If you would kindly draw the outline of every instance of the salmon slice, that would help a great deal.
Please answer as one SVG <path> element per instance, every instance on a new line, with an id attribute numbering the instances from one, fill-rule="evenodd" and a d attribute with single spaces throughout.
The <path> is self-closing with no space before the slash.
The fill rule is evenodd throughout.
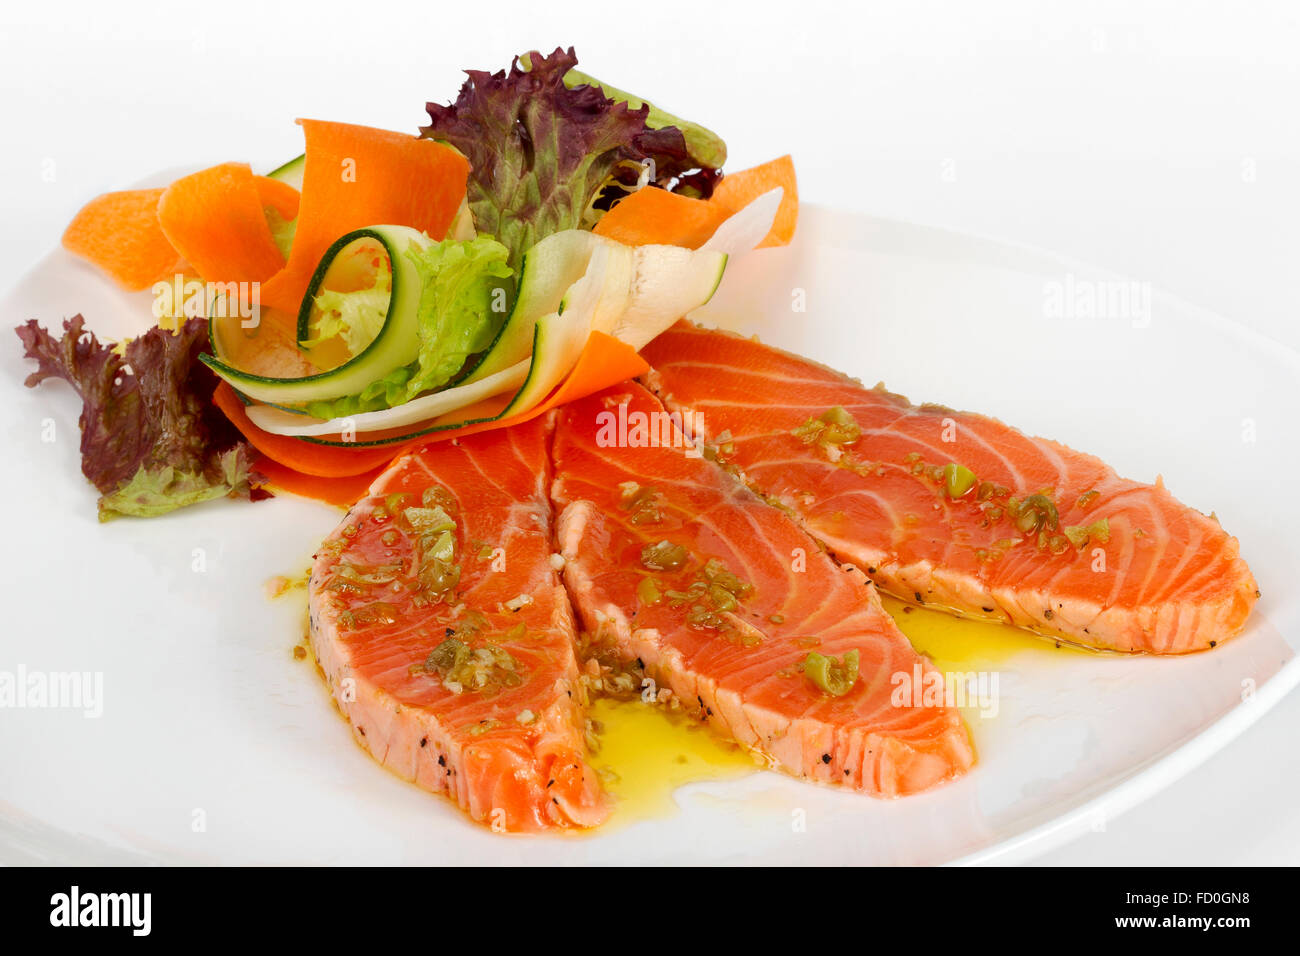
<path id="1" fill-rule="evenodd" d="M 547 452 L 549 421 L 539 421 L 432 446 L 401 458 L 380 476 L 318 551 L 308 587 L 312 645 L 336 701 L 362 746 L 390 770 L 430 791 L 447 793 L 475 820 L 509 832 L 596 825 L 607 817 L 607 805 L 596 775 L 585 762 L 582 701 L 571 609 L 552 561 Z"/>
<path id="2" fill-rule="evenodd" d="M 643 354 L 654 368 L 646 380 L 672 410 L 693 409 L 702 437 L 712 440 L 720 459 L 769 500 L 787 509 L 841 560 L 861 567 L 885 591 L 908 601 L 935 605 L 965 616 L 1003 621 L 1078 644 L 1115 651 L 1177 654 L 1208 649 L 1242 631 L 1259 591 L 1234 539 L 1215 520 L 1181 504 L 1163 487 L 1122 479 L 1105 462 L 1046 439 L 1031 437 L 988 417 L 931 405 L 915 406 L 879 386 L 873 389 L 814 362 L 729 333 L 710 331 L 682 322 L 651 343 Z"/>
<path id="3" fill-rule="evenodd" d="M 711 462 L 686 455 L 684 436 L 669 423 L 663 406 L 646 390 L 631 382 L 561 408 L 553 445 L 556 535 L 564 560 L 564 577 L 584 627 L 659 686 L 666 687 L 719 733 L 768 757 L 772 764 L 797 777 L 892 797 L 921 791 L 961 774 L 975 761 L 970 739 L 957 709 L 907 691 L 915 679 L 938 687 L 943 677 L 908 644 L 861 571 L 839 568 L 792 522 Z M 858 655 L 859 678 L 841 697 L 825 692 L 804 671 L 813 652 L 843 665 L 852 651 Z M 657 445 L 638 447 L 638 420 L 661 436 Z M 625 436 L 616 432 L 619 415 L 633 424 Z"/>

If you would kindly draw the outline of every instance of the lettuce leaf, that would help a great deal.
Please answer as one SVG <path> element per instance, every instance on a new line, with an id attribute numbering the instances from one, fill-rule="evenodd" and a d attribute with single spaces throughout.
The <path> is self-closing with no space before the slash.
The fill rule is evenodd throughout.
<path id="1" fill-rule="evenodd" d="M 324 420 L 347 417 L 366 412 L 388 408 L 406 401 L 407 385 L 417 366 L 413 364 L 395 369 L 384 377 L 369 384 L 358 394 L 334 399 L 310 402 L 303 408 L 307 414 Z"/>
<path id="2" fill-rule="evenodd" d="M 488 349 L 505 320 L 508 298 L 505 283 L 513 273 L 506 263 L 508 252 L 505 246 L 486 235 L 470 240 L 444 240 L 422 249 L 410 248 L 406 254 L 413 260 L 421 279 L 421 296 L 418 308 L 420 351 L 415 361 L 368 385 L 361 393 L 339 399 L 309 403 L 305 410 L 316 418 L 331 419 L 391 407 L 452 382 L 472 355 Z M 363 296 L 370 290 L 344 295 Z"/>
<path id="3" fill-rule="evenodd" d="M 151 468 L 142 465 L 128 482 L 111 494 L 104 495 L 99 501 L 99 517 L 102 522 L 120 516 L 151 517 L 161 515 L 183 507 L 222 497 L 251 497 L 249 451 L 243 443 L 217 455 L 220 481 L 205 473 L 179 470 L 170 464 Z"/>
<path id="4" fill-rule="evenodd" d="M 465 241 L 443 241 L 421 250 L 412 249 L 408 253 L 415 263 L 422 280 L 422 294 L 419 309 L 419 331 L 421 347 L 414 374 L 407 386 L 407 398 L 446 384 L 461 370 L 470 355 L 487 350 L 506 319 L 507 297 L 502 281 L 514 274 L 506 262 L 509 253 L 506 247 L 488 235 Z"/>
<path id="5" fill-rule="evenodd" d="M 392 281 L 391 267 L 386 257 L 379 256 L 381 266 L 371 287 L 347 292 L 325 290 L 316 295 L 314 305 L 319 314 L 314 324 L 315 332 L 310 338 L 302 342 L 303 347 L 309 349 L 336 337 L 342 340 L 351 355 L 359 354 L 378 334 L 384 323 L 391 295 Z"/>
<path id="6" fill-rule="evenodd" d="M 727 154 L 725 142 L 714 132 L 698 124 L 670 114 L 651 103 L 599 80 L 580 71 L 572 70 L 566 74 L 564 81 L 571 88 L 584 84 L 599 87 L 605 95 L 616 101 L 628 103 L 634 109 L 644 105 L 648 107 L 646 125 L 653 129 L 675 127 L 681 130 L 689 155 L 698 168 L 720 169 L 725 163 Z"/>
<path id="7" fill-rule="evenodd" d="M 606 186 L 616 182 L 636 182 L 641 162 L 654 159 L 655 183 L 668 187 L 686 183 L 694 193 L 708 195 L 718 171 L 697 169 L 681 130 L 675 127 L 649 128 L 647 104 L 636 109 L 608 97 L 600 87 L 586 84 L 568 88 L 563 79 L 578 62 L 572 50 L 557 49 L 549 56 L 530 53 L 526 70 L 516 58 L 508 72 L 467 71 L 468 79 L 453 105 L 426 104 L 431 120 L 420 135 L 448 143 L 465 155 L 472 165 L 467 197 L 478 231 L 493 235 L 509 249 L 508 264 L 517 269 L 525 250 L 554 232 L 586 225 Z"/>
<path id="8" fill-rule="evenodd" d="M 207 345 L 206 319 L 189 319 L 176 334 L 156 327 L 118 349 L 102 343 L 86 328 L 81 314 L 64 321 L 64 335 L 55 338 L 33 319 L 16 329 L 27 357 L 39 363 L 25 383 L 32 388 L 53 377 L 71 384 L 83 402 L 80 424 L 83 475 L 100 491 L 99 517 L 102 522 L 123 515 L 154 516 L 219 496 L 254 498 L 267 496 L 253 487 L 262 481 L 251 467 L 249 450 L 233 427 L 209 401 L 217 380 L 197 358 Z"/>

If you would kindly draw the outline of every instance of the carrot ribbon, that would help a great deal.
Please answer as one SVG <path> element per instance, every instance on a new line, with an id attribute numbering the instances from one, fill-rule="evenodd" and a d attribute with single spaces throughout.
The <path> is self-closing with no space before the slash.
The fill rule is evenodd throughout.
<path id="1" fill-rule="evenodd" d="M 796 227 L 798 211 L 797 183 L 792 158 L 786 156 L 753 168 L 724 176 L 709 200 L 695 199 L 652 187 L 641 189 L 621 200 L 597 222 L 594 231 L 602 236 L 631 245 L 663 244 L 699 248 L 726 219 L 741 210 L 753 200 L 779 186 L 785 191 L 771 230 L 758 247 L 785 245 L 791 241 Z"/>

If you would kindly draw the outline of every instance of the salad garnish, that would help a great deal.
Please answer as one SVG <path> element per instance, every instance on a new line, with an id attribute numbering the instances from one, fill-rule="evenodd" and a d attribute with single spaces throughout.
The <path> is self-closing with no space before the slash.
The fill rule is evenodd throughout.
<path id="1" fill-rule="evenodd" d="M 654 170 L 649 181 L 662 188 L 688 190 L 690 195 L 708 198 L 719 173 L 715 167 L 703 166 L 693 158 L 682 130 L 675 126 L 652 126 L 649 105 L 634 108 L 595 84 L 566 85 L 578 61 L 572 50 L 557 49 L 549 56 L 531 55 L 525 68 L 517 59 L 508 72 L 467 71 L 469 77 L 453 105 L 427 104 L 431 124 L 420 129 L 423 136 L 452 144 L 470 160 L 469 203 L 478 232 L 492 234 L 510 250 L 509 264 L 517 267 L 524 251 L 553 232 L 592 225 L 619 194 L 635 190 L 644 169 Z M 709 158 L 725 158 L 725 146 L 702 150 Z"/>
<path id="2" fill-rule="evenodd" d="M 206 344 L 206 322 L 195 318 L 183 323 L 176 334 L 156 327 L 118 348 L 103 344 L 85 326 L 81 314 L 64 321 L 64 334 L 56 338 L 32 319 L 17 329 L 26 357 L 39 363 L 25 381 L 32 388 L 51 378 L 63 379 L 76 390 L 84 405 L 80 416 L 82 473 L 102 493 L 97 508 L 101 522 L 125 515 L 144 517 L 160 515 L 184 506 L 221 497 L 256 498 L 259 479 L 252 467 L 248 448 L 232 425 L 209 401 L 217 380 L 197 359 Z"/>
<path id="3" fill-rule="evenodd" d="M 181 177 L 165 188 L 110 193 L 89 202 L 64 235 L 64 246 L 132 292 L 152 288 L 155 304 L 134 340 L 100 344 L 77 316 L 58 339 L 32 321 L 19 329 L 28 356 L 41 364 L 30 384 L 54 376 L 68 379 L 83 397 L 83 471 L 101 493 L 100 517 L 156 515 L 220 496 L 257 497 L 278 489 L 346 505 L 393 456 L 418 444 L 516 424 L 645 371 L 639 351 L 662 331 L 710 301 L 732 259 L 760 246 L 788 243 L 798 211 L 790 157 L 722 177 L 727 147 L 716 133 L 579 71 L 573 49 L 523 54 L 499 72 L 471 71 L 454 103 L 426 105 L 429 121 L 417 134 L 302 118 L 305 152 L 262 175 L 244 161 L 225 162 Z"/>

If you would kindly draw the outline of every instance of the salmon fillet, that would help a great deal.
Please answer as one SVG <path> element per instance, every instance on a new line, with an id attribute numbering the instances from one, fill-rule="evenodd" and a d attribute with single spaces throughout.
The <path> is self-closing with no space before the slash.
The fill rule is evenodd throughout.
<path id="1" fill-rule="evenodd" d="M 572 612 L 552 561 L 547 452 L 549 418 L 519 426 L 434 445 L 398 459 L 372 486 L 318 551 L 308 587 L 312 646 L 336 701 L 362 746 L 391 771 L 429 791 L 448 793 L 472 818 L 499 830 L 530 831 L 599 824 L 609 811 L 595 774 L 585 762 L 582 704 Z"/>
<path id="2" fill-rule="evenodd" d="M 922 791 L 963 773 L 975 760 L 969 736 L 956 708 L 896 694 L 914 674 L 941 681 L 933 666 L 914 651 L 859 570 L 838 568 L 794 523 L 711 462 L 685 454 L 683 435 L 669 424 L 663 406 L 646 390 L 631 382 L 561 408 L 553 442 L 555 478 L 551 491 L 565 579 L 583 625 L 658 685 L 667 688 L 719 733 L 765 755 L 773 765 L 797 777 L 890 797 Z M 852 651 L 858 655 L 859 679 L 840 697 L 822 690 L 805 671 L 811 652 L 844 663 Z M 657 428 L 661 443 L 647 447 L 609 427 L 619 416 Z"/>
<path id="3" fill-rule="evenodd" d="M 712 443 L 717 457 L 764 497 L 786 509 L 839 559 L 862 568 L 885 591 L 908 601 L 936 606 L 965 616 L 1002 621 L 1079 644 L 1113 651 L 1179 654 L 1211 648 L 1241 631 L 1259 593 L 1235 540 L 1215 520 L 1181 504 L 1160 483 L 1149 485 L 1121 478 L 1105 462 L 1046 439 L 1031 437 L 988 417 L 931 405 L 916 406 L 878 386 L 872 390 L 833 370 L 750 339 L 680 323 L 651 343 L 643 353 L 654 369 L 645 380 L 673 411 L 694 410 L 699 432 Z"/>

